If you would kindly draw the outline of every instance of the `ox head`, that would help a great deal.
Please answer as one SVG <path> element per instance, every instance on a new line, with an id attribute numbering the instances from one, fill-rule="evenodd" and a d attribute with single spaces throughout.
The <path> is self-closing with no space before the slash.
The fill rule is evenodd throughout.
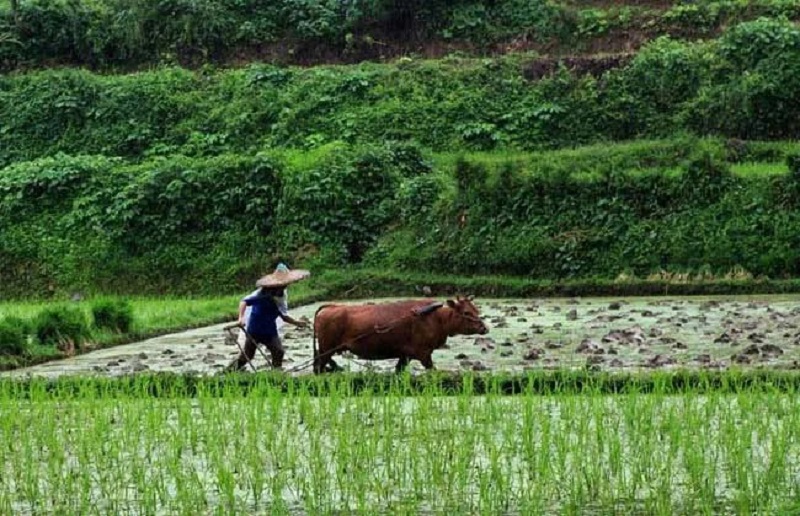
<path id="1" fill-rule="evenodd" d="M 478 334 L 482 335 L 488 333 L 488 329 L 481 318 L 478 308 L 472 302 L 472 296 L 464 298 L 457 296 L 455 300 L 447 300 L 448 307 L 453 310 L 454 314 L 451 332 L 453 334 L 461 334 L 465 335 Z"/>

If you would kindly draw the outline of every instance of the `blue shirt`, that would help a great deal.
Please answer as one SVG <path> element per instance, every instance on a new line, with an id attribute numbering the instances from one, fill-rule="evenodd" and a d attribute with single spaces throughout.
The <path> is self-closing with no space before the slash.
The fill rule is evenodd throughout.
<path id="1" fill-rule="evenodd" d="M 284 290 L 284 295 L 274 299 L 278 306 L 279 311 L 284 315 L 288 315 L 288 291 Z M 245 326 L 245 330 L 247 327 L 247 322 L 249 319 L 253 307 L 249 306 L 245 310 L 244 316 Z M 285 322 L 279 317 L 275 320 L 278 331 L 279 331 Z M 253 291 L 249 296 L 255 296 L 262 290 L 258 288 Z"/>
<path id="2" fill-rule="evenodd" d="M 276 318 L 281 315 L 281 311 L 272 296 L 255 294 L 245 297 L 243 300 L 247 306 L 252 308 L 249 318 L 247 319 L 246 330 L 249 334 L 255 338 L 272 338 L 278 336 L 278 332 L 276 322 Z"/>

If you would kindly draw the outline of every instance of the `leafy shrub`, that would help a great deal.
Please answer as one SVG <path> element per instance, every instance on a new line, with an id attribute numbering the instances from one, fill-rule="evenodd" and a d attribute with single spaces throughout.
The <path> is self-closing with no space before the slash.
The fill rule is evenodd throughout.
<path id="1" fill-rule="evenodd" d="M 676 25 L 700 31 L 707 31 L 719 23 L 722 13 L 721 4 L 718 2 L 710 2 L 708 3 L 702 3 L 680 4 L 672 7 L 663 14 L 661 18 L 664 23 L 672 25 Z"/>
<path id="2" fill-rule="evenodd" d="M 796 210 L 800 205 L 800 153 L 791 153 L 785 159 L 789 172 L 786 176 L 779 176 L 772 181 L 773 194 L 776 204 L 784 207 L 790 210 Z"/>
<path id="3" fill-rule="evenodd" d="M 395 198 L 396 192 L 401 180 L 401 171 L 407 167 L 398 167 L 395 159 L 402 159 L 403 155 L 396 156 L 389 150 L 378 148 L 366 148 L 327 155 L 308 169 L 298 171 L 285 179 L 286 186 L 281 201 L 279 226 L 304 228 L 308 230 L 315 244 L 332 245 L 341 248 L 345 260 L 355 262 L 359 260 L 389 222 L 395 219 L 398 213 Z"/>
<path id="4" fill-rule="evenodd" d="M 786 161 L 790 173 L 796 181 L 800 182 L 800 153 L 794 153 L 787 156 Z"/>
<path id="5" fill-rule="evenodd" d="M 595 36 L 608 33 L 610 30 L 627 26 L 631 24 L 637 9 L 629 6 L 625 6 L 617 9 L 606 9 L 590 8 L 579 11 L 577 16 L 578 20 L 577 32 L 582 36 Z"/>
<path id="6" fill-rule="evenodd" d="M 17 355 L 23 354 L 27 349 L 27 336 L 24 328 L 20 324 L 20 319 L 8 317 L 4 319 L 0 319 L 0 354 Z"/>
<path id="7" fill-rule="evenodd" d="M 578 23 L 577 15 L 572 11 L 560 3 L 542 0 L 509 0 L 495 3 L 492 15 L 495 32 L 500 36 L 517 36 L 522 35 L 538 41 L 546 41 L 554 39 L 569 39 L 576 31 Z"/>
<path id="8" fill-rule="evenodd" d="M 795 85 L 800 83 L 800 28 L 786 20 L 759 19 L 732 27 L 720 39 L 714 49 L 718 59 L 705 82 L 694 97 L 686 103 L 681 115 L 682 123 L 695 131 L 705 134 L 719 134 L 749 140 L 771 140 L 785 138 L 796 138 L 800 129 L 800 118 L 796 109 L 800 93 Z"/>
<path id="9" fill-rule="evenodd" d="M 638 53 L 626 70 L 624 76 L 627 87 L 651 107 L 654 115 L 673 112 L 675 108 L 693 97 L 708 74 L 708 63 L 701 46 L 691 45 L 665 37 L 654 40 Z"/>
<path id="10" fill-rule="evenodd" d="M 692 198 L 695 206 L 701 206 L 707 203 L 714 203 L 723 195 L 724 191 L 732 182 L 733 178 L 726 157 L 726 150 L 716 142 L 703 141 L 699 144 L 682 166 L 686 169 L 684 181 L 685 189 L 684 194 L 687 199 Z"/>
<path id="11" fill-rule="evenodd" d="M 95 327 L 121 333 L 126 333 L 130 331 L 133 323 L 133 310 L 131 304 L 125 300 L 105 300 L 94 303 L 92 307 L 92 314 Z"/>
<path id="12" fill-rule="evenodd" d="M 24 319 L 20 317 L 14 316 L 6 316 L 4 319 L 7 323 L 15 327 L 19 328 L 22 332 L 26 339 L 33 334 L 34 330 L 34 326 L 33 322 L 29 319 Z"/>
<path id="13" fill-rule="evenodd" d="M 84 342 L 90 335 L 89 327 L 82 310 L 76 307 L 62 306 L 45 309 L 38 314 L 35 324 L 36 328 L 36 335 L 39 342 L 46 345 L 67 345 L 72 346 Z"/>
<path id="14" fill-rule="evenodd" d="M 487 7 L 481 3 L 469 3 L 465 4 L 456 4 L 448 15 L 449 21 L 446 28 L 441 31 L 442 36 L 448 39 L 455 38 L 465 38 L 469 37 L 478 40 L 484 39 L 488 37 L 489 25 L 489 15 Z"/>
<path id="15" fill-rule="evenodd" d="M 778 20 L 766 18 L 760 18 L 754 21 L 742 23 L 733 27 L 722 35 L 718 44 L 720 58 L 724 59 L 733 69 L 733 73 L 740 73 L 746 70 L 754 70 L 763 65 L 767 68 L 789 61 L 797 62 L 800 51 L 800 29 L 793 23 L 787 20 Z"/>

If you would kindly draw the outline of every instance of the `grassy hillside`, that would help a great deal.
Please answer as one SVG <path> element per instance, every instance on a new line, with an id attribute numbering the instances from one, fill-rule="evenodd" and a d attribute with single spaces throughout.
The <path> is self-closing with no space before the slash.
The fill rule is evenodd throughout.
<path id="1" fill-rule="evenodd" d="M 800 28 L 790 22 L 763 19 L 732 26 L 718 39 L 693 44 L 664 38 L 650 43 L 630 61 L 604 72 L 585 75 L 559 68 L 548 71 L 535 67 L 529 56 L 517 54 L 499 59 L 450 58 L 436 61 L 401 60 L 395 63 L 303 68 L 255 64 L 242 69 L 190 71 L 174 67 L 127 75 L 100 75 L 78 69 L 0 76 L 0 166 L 62 153 L 117 156 L 132 160 L 174 155 L 209 156 L 231 152 L 252 154 L 271 148 L 313 149 L 338 140 L 357 145 L 391 140 L 413 142 L 437 151 L 484 150 L 535 150 L 641 138 L 663 138 L 682 131 L 749 140 L 797 139 L 800 131 Z"/>
<path id="2" fill-rule="evenodd" d="M 8 10 L 1 46 L 6 65 L 18 70 L 0 77 L 0 274 L 3 298 L 78 290 L 115 293 L 224 293 L 240 289 L 276 258 L 319 269 L 355 265 L 394 270 L 519 276 L 559 282 L 664 274 L 790 278 L 799 273 L 797 140 L 800 135 L 800 29 L 794 22 L 797 2 L 594 3 L 524 2 L 352 2 L 348 12 L 327 9 L 338 2 L 280 0 L 275 3 L 172 1 L 144 6 L 121 1 L 49 2 L 23 0 L 14 16 Z M 254 62 L 239 68 L 214 68 L 210 63 L 252 58 L 252 45 L 283 45 L 283 63 L 304 61 L 293 48 L 329 48 L 338 62 L 370 34 L 389 34 L 396 23 L 396 40 L 435 46 L 442 41 L 468 51 L 440 59 L 401 58 L 389 63 L 304 67 Z M 640 49 L 635 54 L 545 59 L 531 49 L 593 53 L 602 37 Z M 166 63 L 183 62 L 185 55 L 206 64 L 194 70 Z M 62 63 L 95 67 L 25 71 Z M 149 65 L 162 64 L 136 73 L 106 74 Z M 256 35 L 245 42 L 241 30 L 248 22 Z"/>
<path id="3" fill-rule="evenodd" d="M 621 274 L 643 277 L 661 272 L 721 275 L 739 269 L 750 275 L 780 278 L 797 276 L 800 230 L 797 143 L 745 143 L 687 138 L 525 154 L 430 155 L 411 145 L 385 144 L 351 146 L 340 143 L 309 152 L 279 150 L 239 156 L 152 158 L 137 164 L 100 156 L 61 156 L 10 165 L 0 175 L 0 255 L 6 265 L 0 272 L 6 296 L 69 290 L 135 293 L 230 292 L 242 288 L 272 260 L 281 259 L 319 269 L 355 264 L 415 271 L 523 276 L 558 281 L 585 278 L 615 278 Z"/>

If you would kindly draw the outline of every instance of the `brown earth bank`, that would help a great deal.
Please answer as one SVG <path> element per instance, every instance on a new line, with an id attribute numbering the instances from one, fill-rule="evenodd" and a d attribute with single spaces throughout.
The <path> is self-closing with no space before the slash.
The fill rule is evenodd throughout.
<path id="1" fill-rule="evenodd" d="M 481 44 L 458 40 L 422 38 L 388 34 L 374 36 L 369 34 L 353 35 L 348 42 L 340 45 L 323 42 L 312 42 L 288 38 L 275 42 L 235 48 L 214 53 L 189 48 L 177 49 L 171 63 L 190 69 L 197 69 L 210 65 L 225 68 L 239 68 L 255 62 L 268 62 L 276 65 L 309 67 L 323 65 L 344 65 L 365 62 L 390 62 L 399 58 L 438 59 L 452 55 L 468 57 L 496 57 L 508 54 L 525 52 L 542 55 L 530 64 L 535 68 L 539 59 L 546 63 L 563 59 L 575 73 L 588 73 L 597 67 L 572 66 L 576 62 L 607 62 L 607 54 L 633 54 L 649 41 L 661 35 L 690 39 L 716 37 L 719 29 L 701 33 L 679 27 L 661 27 L 654 21 L 635 28 L 610 28 L 606 33 L 593 35 L 575 34 L 566 41 L 553 38 L 545 41 L 537 39 L 535 35 L 527 35 L 491 44 Z M 0 62 L 0 71 L 31 71 L 40 69 L 81 66 L 96 71 L 135 72 L 152 68 L 157 63 L 123 64 L 109 69 L 74 60 L 54 58 L 31 63 Z"/>
<path id="2" fill-rule="evenodd" d="M 540 40 L 533 34 L 484 45 L 467 41 L 429 38 L 417 38 L 391 34 L 374 36 L 367 34 L 353 35 L 348 44 L 342 45 L 286 39 L 278 42 L 239 48 L 212 56 L 187 50 L 177 56 L 178 64 L 190 68 L 197 68 L 210 63 L 223 67 L 241 67 L 253 62 L 269 62 L 274 64 L 309 67 L 330 64 L 355 64 L 366 61 L 377 62 L 389 62 L 406 56 L 423 59 L 440 59 L 454 54 L 470 57 L 496 57 L 508 54 L 526 52 L 540 55 L 547 61 L 556 59 L 591 60 L 603 60 L 605 54 L 629 54 L 637 51 L 648 42 L 660 36 L 667 35 L 683 39 L 712 38 L 719 35 L 721 28 L 703 31 L 671 26 L 660 26 L 655 19 L 651 23 L 642 22 L 643 27 L 621 28 L 610 28 L 606 33 L 597 35 L 575 34 L 567 40 L 556 39 Z"/>
<path id="3" fill-rule="evenodd" d="M 491 331 L 486 336 L 451 336 L 446 348 L 435 352 L 433 358 L 437 369 L 447 371 L 489 371 L 518 372 L 540 369 L 545 370 L 584 369 L 616 371 L 762 369 L 800 369 L 800 295 L 734 296 L 611 298 L 500 299 L 478 298 L 476 302 Z M 225 324 L 217 324 L 135 343 L 91 352 L 83 355 L 4 373 L 6 377 L 81 375 L 115 376 L 142 373 L 167 372 L 216 375 L 239 354 L 236 344 L 226 337 Z M 311 374 L 311 330 L 289 326 L 281 329 L 287 352 L 284 369 L 291 374 Z M 336 359 L 348 371 L 394 372 L 395 360 L 366 361 L 348 355 Z M 292 316 L 312 318 L 320 302 L 291 309 Z M 268 370 L 268 352 L 257 353 L 253 364 L 256 370 Z M 416 374 L 424 374 L 420 363 L 411 361 L 411 371 Z M 344 302 L 348 303 L 383 303 L 390 298 Z"/>

